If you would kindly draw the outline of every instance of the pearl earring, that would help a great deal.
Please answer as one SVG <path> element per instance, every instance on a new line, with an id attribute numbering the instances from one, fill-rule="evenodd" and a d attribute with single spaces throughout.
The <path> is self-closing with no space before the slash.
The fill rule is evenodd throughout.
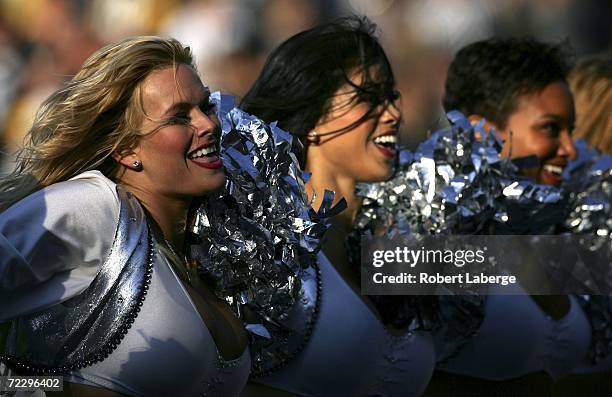
<path id="1" fill-rule="evenodd" d="M 307 142 L 315 145 L 319 143 L 320 141 L 320 137 L 317 133 L 315 130 L 308 132 L 307 137 Z"/>

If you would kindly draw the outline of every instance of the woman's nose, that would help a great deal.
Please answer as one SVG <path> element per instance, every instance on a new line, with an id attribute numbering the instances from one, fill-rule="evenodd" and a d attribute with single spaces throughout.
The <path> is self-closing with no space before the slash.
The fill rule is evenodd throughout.
<path id="1" fill-rule="evenodd" d="M 202 136 L 215 131 L 219 125 L 216 122 L 216 117 L 206 113 L 199 109 L 194 109 L 195 114 L 192 118 L 192 123 L 196 129 L 198 135 Z"/>
<path id="2" fill-rule="evenodd" d="M 560 142 L 558 150 L 558 155 L 569 158 L 571 160 L 575 160 L 577 156 L 577 151 L 573 140 L 571 134 L 566 130 L 561 133 L 559 137 Z"/>
<path id="3" fill-rule="evenodd" d="M 385 106 L 383 113 L 381 116 L 381 121 L 384 123 L 389 123 L 398 124 L 401 120 L 402 116 L 398 101 L 392 101 L 394 102 L 389 101 Z"/>

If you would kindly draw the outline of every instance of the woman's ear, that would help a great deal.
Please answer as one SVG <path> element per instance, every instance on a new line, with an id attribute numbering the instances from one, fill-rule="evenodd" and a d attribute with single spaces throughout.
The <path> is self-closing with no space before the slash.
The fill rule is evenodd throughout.
<path id="1" fill-rule="evenodd" d="M 121 164 L 127 168 L 136 171 L 141 171 L 143 167 L 142 162 L 138 157 L 137 153 L 133 151 L 121 151 L 117 150 L 112 154 L 112 158 L 117 162 Z"/>

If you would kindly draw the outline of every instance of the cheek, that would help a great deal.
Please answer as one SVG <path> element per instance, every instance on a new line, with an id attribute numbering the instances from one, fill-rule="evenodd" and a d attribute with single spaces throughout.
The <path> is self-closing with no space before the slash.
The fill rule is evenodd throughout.
<path id="1" fill-rule="evenodd" d="M 362 161 L 366 151 L 370 150 L 368 143 L 370 136 L 369 129 L 362 125 L 359 127 L 346 133 L 339 137 L 334 149 L 339 161 L 345 162 L 356 161 Z"/>
<path id="2" fill-rule="evenodd" d="M 549 158 L 555 156 L 558 146 L 558 140 L 548 137 L 536 131 L 522 135 L 515 134 L 512 144 L 506 143 L 503 148 L 502 155 L 504 157 L 508 156 L 510 150 L 512 150 L 512 158 L 516 158 L 536 155 L 541 161 Z"/>
<path id="3" fill-rule="evenodd" d="M 527 143 L 530 153 L 527 154 L 533 154 L 537 156 L 541 159 L 552 157 L 556 154 L 558 146 L 558 140 L 539 133 L 534 133 L 530 138 L 530 139 Z"/>
<path id="4" fill-rule="evenodd" d="M 355 145 L 359 145 L 363 146 L 368 144 L 371 140 L 376 129 L 377 125 L 376 121 L 370 120 L 363 123 L 354 130 L 349 133 L 353 133 Z"/>
<path id="5" fill-rule="evenodd" d="M 169 162 L 174 158 L 183 159 L 185 151 L 189 143 L 187 139 L 185 139 L 184 135 L 177 131 L 176 133 L 166 133 L 157 135 L 152 137 L 143 144 L 143 149 L 145 149 L 150 156 L 165 156 Z"/>

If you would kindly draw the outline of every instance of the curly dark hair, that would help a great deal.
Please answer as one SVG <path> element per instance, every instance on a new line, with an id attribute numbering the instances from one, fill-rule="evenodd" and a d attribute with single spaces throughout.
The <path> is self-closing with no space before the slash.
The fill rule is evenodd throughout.
<path id="1" fill-rule="evenodd" d="M 336 132 L 347 132 L 371 117 L 377 117 L 376 107 L 388 100 L 394 100 L 398 94 L 395 88 L 395 82 L 390 63 L 376 36 L 376 25 L 365 17 L 351 16 L 333 20 L 297 34 L 285 41 L 270 54 L 258 78 L 242 100 L 240 107 L 247 112 L 256 115 L 266 122 L 278 121 L 278 126 L 298 137 L 306 147 L 306 134 L 315 127 L 320 118 L 329 112 L 332 101 L 337 90 L 346 84 L 352 85 L 360 100 L 372 104 L 370 111 L 359 120 Z M 358 86 L 351 82 L 350 78 L 353 71 L 364 71 L 364 81 Z M 305 150 L 301 159 L 304 163 Z"/>
<path id="2" fill-rule="evenodd" d="M 509 117 L 516 109 L 518 96 L 540 91 L 550 84 L 559 81 L 566 81 L 572 59 L 571 50 L 567 44 L 552 45 L 540 42 L 532 38 L 492 38 L 471 44 L 461 49 L 456 55 L 449 68 L 445 86 L 443 105 L 446 111 L 459 110 L 468 115 L 477 114 L 491 121 L 500 129 L 505 128 Z"/>

